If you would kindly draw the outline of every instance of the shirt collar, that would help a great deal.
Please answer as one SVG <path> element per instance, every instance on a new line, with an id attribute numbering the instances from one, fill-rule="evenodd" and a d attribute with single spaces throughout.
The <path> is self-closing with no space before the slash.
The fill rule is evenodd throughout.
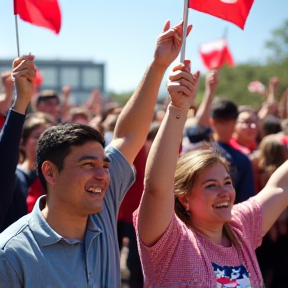
<path id="1" fill-rule="evenodd" d="M 42 208 L 46 201 L 46 197 L 45 195 L 38 198 L 32 211 L 31 216 L 29 220 L 29 224 L 30 228 L 33 233 L 36 240 L 42 246 L 48 246 L 56 243 L 62 240 L 67 241 L 65 242 L 72 244 L 70 239 L 66 239 L 60 235 L 55 231 L 51 228 L 45 219 L 40 209 L 40 203 Z M 87 229 L 96 234 L 102 233 L 102 230 L 98 226 L 90 215 L 88 219 L 87 225 Z"/>

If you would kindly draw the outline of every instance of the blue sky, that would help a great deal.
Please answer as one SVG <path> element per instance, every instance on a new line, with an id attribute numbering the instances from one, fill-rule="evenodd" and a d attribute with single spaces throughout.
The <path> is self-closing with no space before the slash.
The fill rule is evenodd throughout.
<path id="1" fill-rule="evenodd" d="M 31 52 L 40 59 L 56 59 L 89 60 L 106 64 L 106 81 L 105 85 L 107 91 L 122 92 L 134 90 L 137 86 L 142 76 L 152 59 L 157 37 L 162 30 L 164 23 L 169 18 L 173 26 L 182 18 L 183 10 L 183 0 L 148 0 L 144 1 L 128 0 L 121 1 L 117 0 L 59 0 L 62 13 L 62 26 L 59 36 L 49 30 L 34 26 L 19 19 L 20 49 L 22 55 Z M 219 38 L 223 35 L 225 29 L 228 29 L 227 39 L 236 64 L 251 61 L 262 61 L 268 53 L 264 48 L 265 41 L 270 38 L 271 31 L 281 25 L 288 16 L 288 0 L 255 0 L 246 24 L 244 31 L 234 25 L 212 16 L 189 9 L 189 23 L 195 25 L 187 40 L 186 49 L 186 58 L 192 60 L 192 71 L 198 70 L 205 71 L 198 54 L 198 48 L 200 44 Z M 15 29 L 12 0 L 0 0 L 0 59 L 17 57 Z M 161 90 L 165 90 L 164 79 Z"/>

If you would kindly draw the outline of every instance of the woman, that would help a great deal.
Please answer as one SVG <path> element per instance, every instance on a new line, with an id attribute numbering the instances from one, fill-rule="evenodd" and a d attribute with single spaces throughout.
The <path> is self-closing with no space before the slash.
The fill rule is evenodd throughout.
<path id="1" fill-rule="evenodd" d="M 288 181 L 285 176 L 288 169 L 288 162 L 282 165 L 272 176 L 263 190 L 255 196 L 244 202 L 234 206 L 235 193 L 227 167 L 221 158 L 215 152 L 206 150 L 193 152 L 183 155 L 177 163 L 179 146 L 182 139 L 182 133 L 187 113 L 193 101 L 199 74 L 193 75 L 189 72 L 189 66 L 186 61 L 184 65 L 176 66 L 169 77 L 170 81 L 167 85 L 171 98 L 171 102 L 149 154 L 145 174 L 145 188 L 139 208 L 134 215 L 134 223 L 137 233 L 139 248 L 147 287 L 251 287 L 255 288 L 264 287 L 261 274 L 254 250 L 260 245 L 262 237 L 270 228 L 288 204 Z"/>

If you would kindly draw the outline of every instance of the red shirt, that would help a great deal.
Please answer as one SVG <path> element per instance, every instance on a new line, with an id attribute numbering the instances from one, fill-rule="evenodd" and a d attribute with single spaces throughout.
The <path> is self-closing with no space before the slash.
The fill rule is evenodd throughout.
<path id="1" fill-rule="evenodd" d="M 132 215 L 134 211 L 138 208 L 142 195 L 144 188 L 144 178 L 145 168 L 147 157 L 146 151 L 144 145 L 137 155 L 133 163 L 136 171 L 136 179 L 134 183 L 130 188 L 126 194 L 122 203 L 119 210 L 118 217 L 118 221 L 124 221 L 130 223 L 132 223 Z"/>

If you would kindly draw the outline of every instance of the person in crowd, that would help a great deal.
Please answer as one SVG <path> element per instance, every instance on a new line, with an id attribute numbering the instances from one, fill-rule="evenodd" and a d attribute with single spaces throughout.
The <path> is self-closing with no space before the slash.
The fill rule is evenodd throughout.
<path id="1" fill-rule="evenodd" d="M 6 120 L 6 116 L 13 101 L 14 91 L 14 85 L 10 75 L 11 75 L 11 71 L 8 71 L 1 73 L 0 92 L 0 132 Z"/>
<path id="2" fill-rule="evenodd" d="M 288 249 L 288 227 L 287 208 L 263 238 L 262 244 L 256 251 L 257 258 L 260 266 L 261 271 L 265 281 L 265 287 L 271 288 L 286 287 L 288 284 L 288 276 L 286 272 L 288 267 L 288 261 L 287 257 Z M 257 193 L 263 189 L 271 176 L 275 171 L 279 167 L 288 159 L 287 138 L 286 135 L 279 134 L 271 134 L 264 137 L 259 146 L 259 153 L 252 159 L 252 163 L 257 187 Z"/>
<path id="3" fill-rule="evenodd" d="M 44 132 L 38 142 L 36 162 L 40 180 L 47 194 L 38 199 L 32 212 L 13 224 L 0 234 L 0 287 L 39 287 L 39 283 L 44 287 L 120 287 L 120 266 L 116 224 L 118 210 L 125 193 L 134 181 L 134 172 L 131 166 L 137 154 L 144 143 L 154 114 L 154 110 L 161 82 L 166 70 L 179 54 L 183 40 L 183 21 L 170 29 L 170 21 L 167 21 L 158 39 L 153 59 L 139 86 L 121 112 L 116 125 L 112 142 L 104 149 L 105 143 L 102 135 L 92 127 L 82 124 L 68 123 L 52 127 Z M 18 117 L 22 118 L 32 93 L 30 79 L 34 72 L 33 60 L 30 56 L 20 58 L 14 61 L 13 70 L 17 91 L 17 102 L 21 107 L 13 106 Z M 187 35 L 192 27 L 187 28 Z"/>
<path id="4" fill-rule="evenodd" d="M 262 134 L 262 138 L 268 135 L 274 134 L 278 133 L 282 131 L 281 120 L 279 117 L 271 115 L 268 115 L 262 122 L 261 128 Z"/>
<path id="5" fill-rule="evenodd" d="M 51 90 L 41 90 L 37 98 L 36 104 L 36 108 L 38 112 L 41 112 L 46 113 L 51 115 L 56 119 L 54 120 L 59 121 L 60 115 L 59 107 L 60 103 L 59 97 L 57 93 L 55 91 Z"/>
<path id="6" fill-rule="evenodd" d="M 229 163 L 233 183 L 236 193 L 235 203 L 239 203 L 248 199 L 255 194 L 254 191 L 254 182 L 251 163 L 248 157 L 231 145 L 231 138 L 233 134 L 238 115 L 238 109 L 235 103 L 228 99 L 220 98 L 216 98 L 212 101 L 210 113 L 210 124 L 214 132 L 213 136 L 216 146 L 220 150 L 222 155 Z"/>
<path id="7" fill-rule="evenodd" d="M 234 148 L 247 155 L 251 154 L 255 150 L 257 149 L 257 137 L 259 133 L 259 129 L 258 118 L 256 113 L 251 107 L 247 106 L 242 106 L 238 108 L 238 112 L 239 112 L 233 135 L 230 141 L 230 143 Z"/>
<path id="8" fill-rule="evenodd" d="M 39 196 L 44 194 L 44 190 L 40 184 L 36 171 L 36 148 L 37 142 L 42 132 L 54 123 L 50 116 L 39 112 L 29 114 L 26 119 L 19 119 L 19 115 L 12 109 L 1 133 L 0 140 L 0 181 L 1 185 L 0 224 L 0 232 L 20 218 L 30 212 L 35 202 Z M 19 156 L 19 144 L 20 149 L 24 156 L 23 163 L 17 167 Z M 18 102 L 22 99 L 16 99 L 15 107 L 18 107 Z"/>
<path id="9" fill-rule="evenodd" d="M 73 107 L 72 109 L 71 107 L 68 113 L 68 117 L 66 122 L 79 123 L 85 124 L 88 125 L 90 118 L 89 113 L 87 109 L 83 107 Z"/>
<path id="10" fill-rule="evenodd" d="M 168 88 L 171 98 L 171 102 L 149 153 L 145 173 L 145 187 L 139 208 L 134 214 L 134 223 L 137 234 L 139 249 L 147 287 L 239 287 L 264 287 L 261 274 L 254 250 L 260 245 L 261 240 L 288 204 L 288 180 L 287 176 L 288 166 L 287 161 L 275 171 L 262 191 L 248 200 L 234 206 L 235 192 L 227 163 L 216 150 L 210 149 L 196 150 L 185 154 L 178 159 L 178 151 L 182 138 L 182 133 L 188 110 L 193 100 L 197 83 L 197 76 L 191 74 L 185 61 L 185 66 L 181 65 L 169 77 Z"/>

